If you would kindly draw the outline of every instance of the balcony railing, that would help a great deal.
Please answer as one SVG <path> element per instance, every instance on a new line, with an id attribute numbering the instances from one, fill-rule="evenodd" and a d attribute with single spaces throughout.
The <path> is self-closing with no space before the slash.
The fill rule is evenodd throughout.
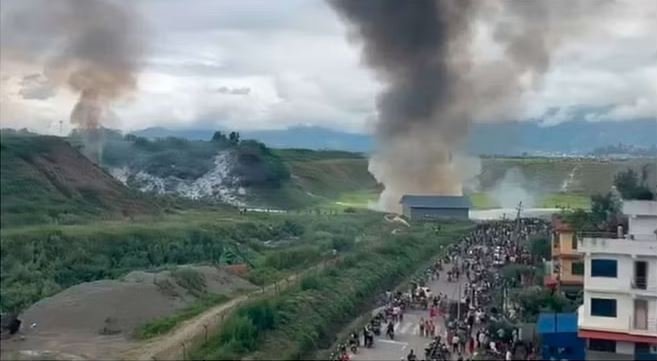
<path id="1" fill-rule="evenodd" d="M 647 288 L 647 279 L 648 278 L 644 277 L 635 276 L 632 280 L 631 285 L 632 288 L 637 289 L 646 290 Z"/>
<path id="2" fill-rule="evenodd" d="M 590 231 L 592 232 L 581 232 L 577 233 L 577 238 L 580 240 L 584 238 L 600 238 L 615 239 L 619 239 L 617 232 L 602 232 L 598 231 L 596 232 Z M 623 236 L 619 238 L 625 238 Z"/>
<path id="3" fill-rule="evenodd" d="M 637 290 L 644 290 L 646 291 L 657 292 L 657 286 L 653 283 L 648 283 L 648 279 L 644 276 L 640 277 L 641 276 L 635 276 L 631 281 L 631 288 Z"/>
<path id="4" fill-rule="evenodd" d="M 657 334 L 657 318 L 651 317 L 653 318 L 636 319 L 633 317 L 629 317 L 629 329 L 633 331 L 644 333 Z"/>

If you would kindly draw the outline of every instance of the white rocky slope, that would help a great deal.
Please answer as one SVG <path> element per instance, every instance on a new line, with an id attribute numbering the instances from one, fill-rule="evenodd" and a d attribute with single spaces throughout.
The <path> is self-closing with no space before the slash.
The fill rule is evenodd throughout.
<path id="1" fill-rule="evenodd" d="M 109 169 L 110 174 L 118 180 L 127 185 L 145 192 L 160 194 L 173 194 L 191 199 L 215 199 L 232 205 L 243 206 L 246 190 L 240 186 L 240 179 L 232 174 L 234 159 L 233 153 L 229 151 L 222 151 L 215 156 L 213 168 L 200 177 L 192 180 L 179 178 L 174 176 L 160 177 L 138 169 L 133 169 L 126 167 Z"/>

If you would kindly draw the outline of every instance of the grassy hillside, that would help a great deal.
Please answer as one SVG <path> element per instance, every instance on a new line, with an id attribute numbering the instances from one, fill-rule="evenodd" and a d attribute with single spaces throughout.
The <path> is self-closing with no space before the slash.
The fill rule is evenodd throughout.
<path id="1" fill-rule="evenodd" d="M 68 143 L 57 137 L 2 132 L 0 138 L 0 186 L 2 226 L 41 223 L 74 223 L 90 216 L 123 217 L 153 211 L 153 203 L 137 192 L 128 189 L 86 158 Z"/>
<path id="2" fill-rule="evenodd" d="M 252 212 L 242 215 L 235 210 L 218 209 L 213 211 L 192 211 L 154 217 L 145 216 L 129 221 L 116 221 L 96 222 L 79 225 L 43 225 L 4 229 L 0 233 L 1 258 L 0 267 L 0 311 L 20 309 L 44 297 L 50 296 L 64 288 L 83 282 L 118 277 L 131 271 L 194 263 L 227 264 L 247 262 L 252 265 L 250 280 L 257 284 L 263 284 L 284 275 L 289 271 L 309 266 L 313 262 L 317 262 L 332 249 L 347 249 L 366 230 L 379 227 L 383 220 L 380 215 L 368 212 L 332 215 L 266 214 Z"/>
<path id="3" fill-rule="evenodd" d="M 291 177 L 288 185 L 289 199 L 297 205 L 327 208 L 366 207 L 368 201 L 376 198 L 381 188 L 367 169 L 367 160 L 362 154 L 340 151 L 316 151 L 300 149 L 284 149 L 275 151 L 282 159 L 290 171 Z"/>
<path id="4" fill-rule="evenodd" d="M 655 171 L 656 159 L 605 160 L 568 158 L 483 158 L 482 163 L 482 172 L 480 176 L 480 184 L 484 189 L 492 187 L 497 181 L 503 177 L 506 170 L 513 168 L 520 169 L 528 184 L 539 186 L 546 193 L 552 193 L 556 192 L 579 193 L 587 195 L 606 192 L 610 189 L 615 174 L 628 168 L 632 168 L 640 173 L 642 166 L 649 164 L 651 181 L 654 182 L 656 176 Z M 572 173 L 572 180 L 568 181 Z"/>
<path id="5" fill-rule="evenodd" d="M 477 208 L 486 208 L 498 206 L 489 193 L 502 183 L 507 171 L 514 169 L 521 175 L 519 182 L 526 191 L 534 196 L 536 202 L 535 206 L 550 207 L 589 207 L 591 195 L 608 192 L 612 187 L 615 174 L 626 169 L 631 168 L 641 174 L 642 170 L 647 170 L 648 184 L 655 184 L 657 177 L 657 160 L 650 158 L 640 158 L 625 160 L 613 160 L 565 158 L 486 158 L 482 159 L 482 171 L 479 177 L 480 192 L 472 195 L 473 202 Z"/>

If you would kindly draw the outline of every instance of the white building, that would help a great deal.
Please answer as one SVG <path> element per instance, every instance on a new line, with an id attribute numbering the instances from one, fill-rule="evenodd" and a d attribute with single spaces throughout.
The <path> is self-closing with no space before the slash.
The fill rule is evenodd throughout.
<path id="1" fill-rule="evenodd" d="M 623 213 L 629 217 L 629 228 L 627 234 L 614 235 L 610 234 L 581 238 L 577 249 L 584 254 L 585 271 L 583 304 L 578 311 L 578 325 L 580 337 L 587 339 L 588 359 L 606 358 L 621 359 L 657 359 L 657 201 L 625 201 L 623 205 Z"/>

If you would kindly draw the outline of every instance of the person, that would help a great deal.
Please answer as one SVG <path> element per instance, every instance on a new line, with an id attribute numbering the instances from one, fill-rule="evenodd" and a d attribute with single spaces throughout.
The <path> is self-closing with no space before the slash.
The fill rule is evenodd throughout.
<path id="1" fill-rule="evenodd" d="M 416 361 L 417 359 L 416 355 L 415 354 L 413 349 L 412 348 L 407 356 L 407 361 Z"/>
<path id="2" fill-rule="evenodd" d="M 435 325 L 433 321 L 434 320 L 429 320 L 429 328 L 428 335 L 429 337 L 433 337 L 435 334 Z"/>
<path id="3" fill-rule="evenodd" d="M 393 337 L 394 339 L 394 325 L 392 321 L 388 323 L 387 328 L 386 334 L 392 339 Z"/>
<path id="4" fill-rule="evenodd" d="M 512 361 L 513 357 L 512 359 L 512 354 L 510 349 L 507 349 L 505 359 L 507 361 Z"/>
<path id="5" fill-rule="evenodd" d="M 420 335 L 423 337 L 425 336 L 425 322 L 423 317 L 422 316 L 419 322 Z"/>
<path id="6" fill-rule="evenodd" d="M 452 341 L 451 339 L 452 345 L 452 352 L 456 353 L 457 351 L 458 353 L 459 341 L 459 336 L 455 333 L 452 337 Z"/>

